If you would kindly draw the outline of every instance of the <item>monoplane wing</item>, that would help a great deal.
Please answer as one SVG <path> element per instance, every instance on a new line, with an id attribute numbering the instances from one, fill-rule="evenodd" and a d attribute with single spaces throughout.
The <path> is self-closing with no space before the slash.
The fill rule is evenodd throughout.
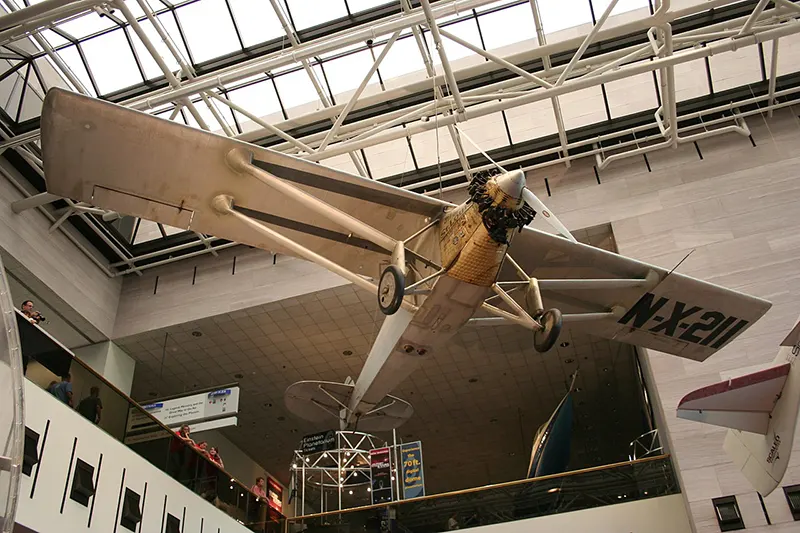
<path id="1" fill-rule="evenodd" d="M 291 156 L 60 89 L 51 89 L 46 96 L 41 124 L 47 192 L 127 215 L 136 216 L 174 227 L 211 235 L 276 252 L 289 253 L 233 217 L 221 215 L 211 207 L 212 200 L 220 194 L 232 196 L 237 209 L 258 220 L 297 243 L 360 275 L 377 277 L 380 263 L 389 261 L 391 252 L 360 236 L 356 235 L 252 177 L 235 171 L 225 159 L 232 149 L 244 150 L 252 159 L 252 164 L 352 216 L 394 239 L 405 239 L 442 213 L 447 203 Z M 438 246 L 427 246 L 429 250 L 438 251 Z"/>
<path id="2" fill-rule="evenodd" d="M 597 248 L 526 227 L 523 232 L 514 237 L 509 250 L 510 257 L 530 276 L 539 280 L 544 308 L 559 308 L 565 315 L 565 327 L 579 328 L 583 332 L 695 360 L 702 361 L 726 345 L 764 315 L 771 306 L 770 302 L 705 282 Z M 508 260 L 500 274 L 500 281 L 520 279 Z M 596 313 L 592 319 L 586 313 Z M 617 315 L 611 316 L 616 307 Z"/>

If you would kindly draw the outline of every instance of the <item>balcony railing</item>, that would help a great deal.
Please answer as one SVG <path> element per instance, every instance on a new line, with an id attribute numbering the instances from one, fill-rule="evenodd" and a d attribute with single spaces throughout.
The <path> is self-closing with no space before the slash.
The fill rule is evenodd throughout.
<path id="1" fill-rule="evenodd" d="M 681 492 L 668 454 L 639 460 L 619 463 L 570 472 L 400 501 L 286 519 L 288 532 L 324 533 L 360 531 L 368 532 L 393 531 L 408 533 L 433 533 L 456 528 L 461 529 L 526 519 L 679 493 Z"/>
<path id="2" fill-rule="evenodd" d="M 17 310 L 17 321 L 27 379 L 45 389 L 68 373 L 72 376 L 74 403 L 86 396 L 94 385 L 99 387 L 103 404 L 102 415 L 98 426 L 120 442 L 125 442 L 127 416 L 132 408 L 153 421 L 156 429 L 147 432 L 161 432 L 152 435 L 145 441 L 128 444 L 129 448 L 178 481 L 192 491 L 253 531 L 275 533 L 283 527 L 284 517 L 269 506 L 268 502 L 250 491 L 248 487 L 193 447 L 184 443 L 169 429 L 128 396 L 82 361 L 40 327 L 31 323 Z"/>

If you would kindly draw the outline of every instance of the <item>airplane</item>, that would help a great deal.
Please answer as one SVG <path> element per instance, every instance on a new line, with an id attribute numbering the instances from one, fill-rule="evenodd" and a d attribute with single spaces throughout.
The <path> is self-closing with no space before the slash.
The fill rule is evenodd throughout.
<path id="1" fill-rule="evenodd" d="M 580 243 L 527 187 L 523 171 L 487 172 L 472 175 L 467 202 L 456 205 L 303 159 L 197 129 L 54 87 L 46 94 L 41 121 L 42 147 L 48 192 L 105 209 L 311 261 L 375 295 L 379 307 L 386 316 L 357 379 L 343 383 L 302 381 L 288 387 L 284 400 L 290 412 L 316 423 L 338 422 L 340 428 L 379 432 L 396 428 L 414 414 L 410 404 L 390 393 L 466 324 L 513 324 L 533 331 L 533 349 L 545 353 L 555 345 L 563 324 L 587 333 L 701 362 L 733 341 L 768 311 L 770 302 Z M 529 227 L 536 214 L 547 220 L 557 235 Z"/>
<path id="2" fill-rule="evenodd" d="M 569 464 L 573 424 L 573 400 L 572 395 L 577 377 L 577 371 L 572 374 L 571 382 L 566 393 L 550 417 L 537 431 L 534 437 L 528 469 L 527 477 L 532 478 L 557 474 L 565 472 Z"/>
<path id="3" fill-rule="evenodd" d="M 723 448 L 740 471 L 763 497 L 768 496 L 780 483 L 788 467 L 800 406 L 800 370 L 797 365 L 800 354 L 800 319 L 781 345 L 775 360 L 766 368 L 698 389 L 684 396 L 679 403 L 676 415 L 681 418 L 729 428 L 724 441 Z"/>

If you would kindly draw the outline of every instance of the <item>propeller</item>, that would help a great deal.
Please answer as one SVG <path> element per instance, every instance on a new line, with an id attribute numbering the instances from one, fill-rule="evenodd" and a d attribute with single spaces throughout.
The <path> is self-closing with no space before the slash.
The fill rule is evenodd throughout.
<path id="1" fill-rule="evenodd" d="M 563 237 L 574 242 L 577 242 L 575 238 L 561 222 L 532 191 L 531 191 L 526 187 L 522 189 L 522 200 L 526 203 L 538 213 L 544 217 L 547 223 L 551 226 Z"/>
<path id="2" fill-rule="evenodd" d="M 516 192 L 521 188 L 522 196 L 522 200 L 530 206 L 533 210 L 542 215 L 549 224 L 563 237 L 574 242 L 578 242 L 569 231 L 532 191 L 525 186 L 525 174 L 520 170 L 516 170 L 517 178 L 511 181 L 518 187 L 514 192 L 506 190 L 509 195 L 516 196 Z M 509 174 L 509 172 L 494 160 L 483 150 L 457 125 L 454 125 L 460 134 L 468 140 L 475 148 L 504 174 Z"/>

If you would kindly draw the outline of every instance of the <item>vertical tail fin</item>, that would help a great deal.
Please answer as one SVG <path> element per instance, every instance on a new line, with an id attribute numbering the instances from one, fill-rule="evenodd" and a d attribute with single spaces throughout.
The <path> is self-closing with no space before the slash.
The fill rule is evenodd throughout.
<path id="1" fill-rule="evenodd" d="M 764 370 L 698 389 L 683 398 L 678 407 L 678 417 L 731 428 L 726 436 L 723 448 L 744 475 L 762 496 L 768 495 L 780 484 L 788 464 L 800 407 L 800 371 L 796 362 L 800 354 L 800 321 L 783 342 L 772 367 Z"/>

